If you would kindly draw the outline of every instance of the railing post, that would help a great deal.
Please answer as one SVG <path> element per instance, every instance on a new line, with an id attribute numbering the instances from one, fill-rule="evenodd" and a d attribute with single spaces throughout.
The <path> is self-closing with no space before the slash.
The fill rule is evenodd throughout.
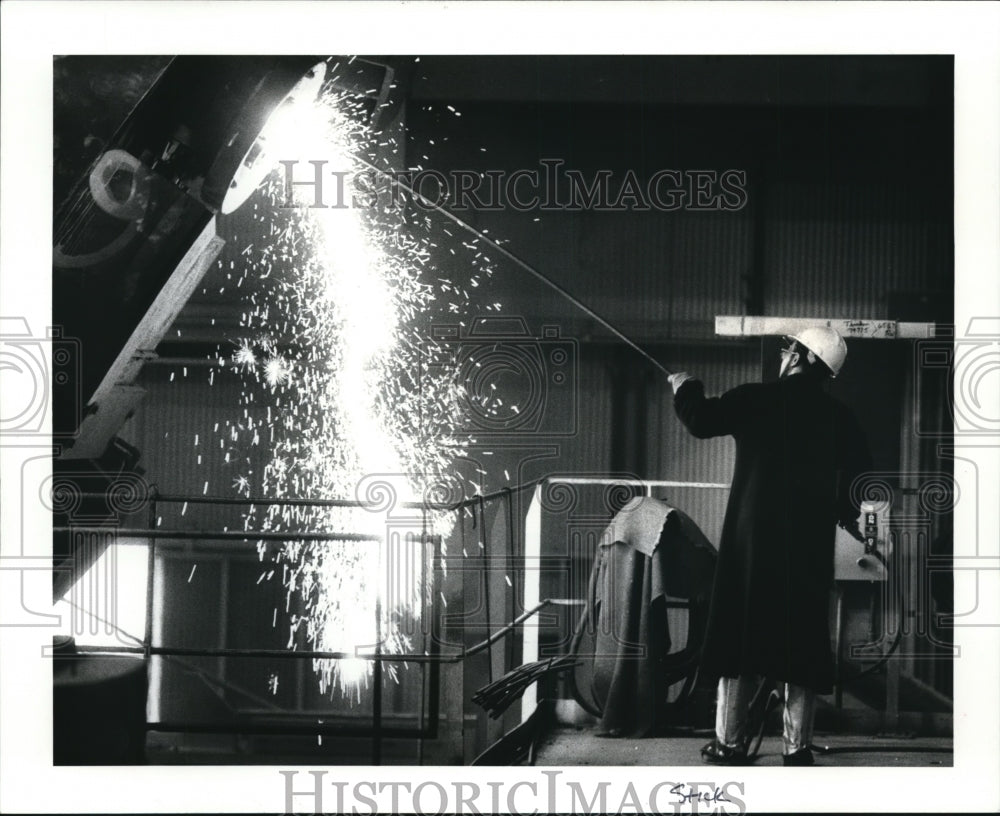
<path id="1" fill-rule="evenodd" d="M 156 538 L 149 538 L 147 556 L 146 607 L 146 617 L 144 631 L 144 640 L 145 656 L 147 663 L 151 664 L 151 653 L 154 607 L 154 588 L 155 552 Z M 156 525 L 158 505 L 157 500 L 157 490 L 155 486 L 151 489 L 149 496 L 148 528 L 152 530 Z"/>
<path id="2" fill-rule="evenodd" d="M 544 482 L 535 487 L 526 517 L 525 528 L 523 573 L 524 577 L 524 609 L 533 609 L 540 603 L 541 512 L 541 492 L 544 488 Z M 539 644 L 539 633 L 537 620 L 533 626 L 525 625 L 522 639 L 523 649 L 522 664 L 528 664 L 538 660 Z M 537 684 L 531 684 L 523 693 L 521 705 L 521 722 L 526 722 L 537 706 Z"/>

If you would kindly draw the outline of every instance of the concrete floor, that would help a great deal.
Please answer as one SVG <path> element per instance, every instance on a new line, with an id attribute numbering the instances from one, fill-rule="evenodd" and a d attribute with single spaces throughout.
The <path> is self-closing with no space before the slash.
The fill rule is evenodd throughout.
<path id="1" fill-rule="evenodd" d="M 542 766 L 677 766 L 702 765 L 699 749 L 710 739 L 711 735 L 638 739 L 597 737 L 593 728 L 560 727 L 549 733 L 539 746 L 536 764 Z M 837 750 L 829 754 L 816 753 L 816 765 L 838 767 L 882 767 L 951 766 L 953 762 L 953 739 L 944 737 L 903 738 L 816 734 L 815 744 L 827 746 Z M 782 766 L 780 736 L 764 738 L 755 766 Z"/>

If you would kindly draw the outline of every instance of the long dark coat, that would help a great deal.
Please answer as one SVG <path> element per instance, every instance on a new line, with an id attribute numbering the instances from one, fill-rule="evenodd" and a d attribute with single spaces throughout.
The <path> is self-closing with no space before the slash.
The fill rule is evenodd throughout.
<path id="1" fill-rule="evenodd" d="M 828 395 L 811 375 L 797 374 L 772 383 L 742 385 L 717 398 L 706 398 L 700 380 L 685 381 L 675 396 L 675 412 L 690 431 L 699 439 L 731 434 L 736 440 L 736 463 L 721 539 L 701 668 L 703 679 L 759 674 L 828 694 L 834 680 L 828 616 L 829 592 L 833 582 L 833 551 L 836 523 L 856 521 L 860 510 L 850 489 L 852 481 L 871 466 L 863 433 L 848 409 Z"/>

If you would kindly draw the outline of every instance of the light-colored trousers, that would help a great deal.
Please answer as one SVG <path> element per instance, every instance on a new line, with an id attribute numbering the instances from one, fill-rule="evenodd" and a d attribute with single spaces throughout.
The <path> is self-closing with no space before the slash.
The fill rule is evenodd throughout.
<path id="1" fill-rule="evenodd" d="M 735 748 L 755 735 L 745 733 L 746 729 L 748 708 L 759 683 L 756 677 L 742 676 L 737 678 L 721 678 L 719 682 L 716 713 L 716 736 L 719 742 L 730 748 Z M 786 683 L 778 685 L 783 687 L 784 710 L 783 715 L 783 753 L 789 754 L 808 747 L 812 742 L 816 697 L 815 693 L 800 686 Z"/>

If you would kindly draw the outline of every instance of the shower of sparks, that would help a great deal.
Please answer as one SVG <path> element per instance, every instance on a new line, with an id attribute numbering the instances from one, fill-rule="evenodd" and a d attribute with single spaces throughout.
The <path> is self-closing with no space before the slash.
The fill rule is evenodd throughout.
<path id="1" fill-rule="evenodd" d="M 244 343 L 234 355 L 233 360 L 238 364 L 250 365 L 251 366 L 256 363 L 256 357 L 248 344 Z"/>
<path id="2" fill-rule="evenodd" d="M 227 462 L 248 446 L 263 446 L 269 462 L 254 482 L 242 474 L 232 484 L 239 492 L 272 498 L 355 499 L 377 503 L 391 489 L 397 502 L 458 495 L 454 464 L 470 441 L 452 431 L 460 425 L 463 392 L 441 361 L 450 350 L 429 346 L 419 324 L 430 312 L 460 314 L 469 307 L 467 290 L 438 274 L 432 263 L 429 218 L 409 227 L 400 213 L 389 208 L 310 208 L 315 192 L 308 184 L 294 190 L 304 206 L 283 207 L 283 181 L 276 173 L 254 198 L 255 218 L 270 229 L 264 246 L 247 246 L 231 266 L 230 276 L 266 281 L 266 287 L 252 294 L 241 324 L 246 333 L 230 359 L 268 389 L 265 395 L 251 387 L 244 391 L 242 419 L 226 426 Z M 401 558 L 397 543 L 292 541 L 276 547 L 258 543 L 260 559 L 280 564 L 289 626 L 288 647 L 341 652 L 371 652 L 381 633 L 380 651 L 402 653 L 411 648 L 410 632 L 418 631 L 424 592 L 420 577 L 429 570 L 429 551 L 417 547 L 407 563 L 416 576 L 408 575 L 405 589 L 387 585 L 388 561 Z M 393 138 L 371 131 L 357 104 L 327 88 L 317 101 L 281 107 L 279 128 L 266 130 L 268 154 L 276 161 L 297 159 L 302 167 L 317 156 L 350 178 L 372 161 L 389 161 L 399 149 Z M 245 529 L 364 533 L 389 539 L 388 510 L 359 507 L 271 506 L 249 511 Z M 360 658 L 313 661 L 321 692 L 356 698 L 371 679 L 372 661 Z M 488 259 L 471 244 L 464 245 L 475 273 L 473 285 L 492 274 Z M 429 513 L 429 531 L 446 535 L 454 518 Z M 255 421 L 250 408 L 260 409 L 266 395 L 268 419 Z M 384 664 L 387 676 L 396 677 L 395 663 Z"/>
<path id="3" fill-rule="evenodd" d="M 269 386 L 273 388 L 280 384 L 287 383 L 291 376 L 292 371 L 290 365 L 286 361 L 279 357 L 273 357 L 264 362 L 264 377 Z"/>

